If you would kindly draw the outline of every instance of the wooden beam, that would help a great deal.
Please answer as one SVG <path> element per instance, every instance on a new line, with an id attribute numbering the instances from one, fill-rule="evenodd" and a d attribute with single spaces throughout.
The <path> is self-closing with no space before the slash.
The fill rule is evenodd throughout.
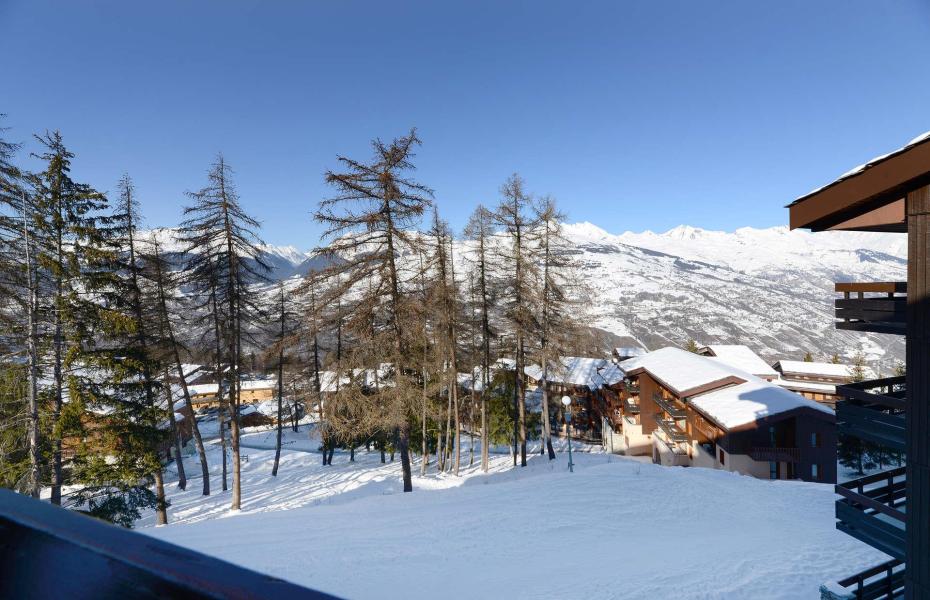
<path id="1" fill-rule="evenodd" d="M 898 200 L 911 191 L 930 184 L 930 138 L 895 152 L 861 171 L 800 198 L 789 206 L 790 228 L 810 228 L 816 230 L 824 230 L 863 216 Z"/>
<path id="2" fill-rule="evenodd" d="M 912 600 L 930 598 L 930 184 L 907 193 L 908 249 L 908 279 L 906 357 L 906 434 L 908 523 L 906 530 L 906 597 Z"/>
<path id="3" fill-rule="evenodd" d="M 835 291 L 838 293 L 854 293 L 858 292 L 879 293 L 907 293 L 907 282 L 835 282 Z"/>

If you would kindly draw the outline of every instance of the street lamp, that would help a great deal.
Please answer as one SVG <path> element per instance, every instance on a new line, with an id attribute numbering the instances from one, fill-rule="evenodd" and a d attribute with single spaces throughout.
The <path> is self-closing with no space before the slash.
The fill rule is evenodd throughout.
<path id="1" fill-rule="evenodd" d="M 568 440 L 569 462 L 569 468 L 570 472 L 573 472 L 572 450 L 571 439 L 571 409 L 570 411 L 571 399 L 569 396 L 563 396 L 561 400 L 562 403 L 565 408 L 565 419 L 567 427 L 566 430 Z"/>

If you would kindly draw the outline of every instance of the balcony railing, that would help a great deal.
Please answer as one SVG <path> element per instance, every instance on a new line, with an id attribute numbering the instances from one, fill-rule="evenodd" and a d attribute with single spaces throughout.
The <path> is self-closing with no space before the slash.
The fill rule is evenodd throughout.
<path id="1" fill-rule="evenodd" d="M 843 298 L 835 299 L 836 317 L 836 328 L 850 330 L 903 335 L 906 331 L 906 302 L 907 284 L 903 282 L 871 282 L 867 283 L 835 283 L 835 292 L 843 294 Z"/>
<path id="2" fill-rule="evenodd" d="M 905 556 L 906 491 L 905 466 L 872 475 L 836 485 L 835 490 L 842 498 L 836 502 L 836 528 L 876 548 L 897 559 L 903 560 Z"/>
<path id="3" fill-rule="evenodd" d="M 800 449 L 787 447 L 751 447 L 749 451 L 749 455 L 754 461 L 771 462 L 785 462 L 796 463 L 800 462 Z"/>
<path id="4" fill-rule="evenodd" d="M 109 598 L 132 597 L 226 599 L 265 598 L 326 600 L 333 597 L 262 574 L 43 502 L 0 488 L 0 563 L 6 566 L 0 579 L 0 598 L 49 598 L 74 596 Z M 49 576 L 48 568 L 54 568 L 54 576 Z"/>
<path id="5" fill-rule="evenodd" d="M 640 387 L 637 385 L 626 385 L 625 388 L 628 393 L 635 396 L 640 394 Z"/>
<path id="6" fill-rule="evenodd" d="M 625 414 L 636 415 L 640 413 L 640 407 L 637 403 L 633 402 L 631 398 L 625 398 L 623 401 L 623 407 Z"/>
<path id="7" fill-rule="evenodd" d="M 902 453 L 905 448 L 905 377 L 901 376 L 837 386 L 837 394 L 845 399 L 836 404 L 836 415 L 839 433 L 856 437 Z"/>
<path id="8" fill-rule="evenodd" d="M 654 418 L 658 426 L 673 443 L 682 443 L 687 442 L 689 438 L 686 433 L 679 428 L 673 421 L 662 418 L 660 415 L 655 415 Z"/>
<path id="9" fill-rule="evenodd" d="M 654 393 L 653 400 L 658 407 L 672 418 L 675 419 L 683 419 L 687 417 L 687 412 L 685 408 L 675 406 L 672 400 L 664 398 L 660 393 Z"/>
<path id="10" fill-rule="evenodd" d="M 905 566 L 903 561 L 896 559 L 875 566 L 837 582 L 842 587 L 857 600 L 871 600 L 901 598 L 904 594 L 904 584 Z M 822 598 L 836 598 L 836 594 L 828 595 L 822 590 Z"/>

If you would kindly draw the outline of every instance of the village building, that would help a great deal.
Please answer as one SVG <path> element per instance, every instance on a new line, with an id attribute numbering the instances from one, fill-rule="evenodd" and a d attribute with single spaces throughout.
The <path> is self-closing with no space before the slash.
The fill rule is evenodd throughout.
<path id="1" fill-rule="evenodd" d="M 675 348 L 665 348 L 621 363 L 626 380 L 620 403 L 620 432 L 611 438 L 614 449 L 630 455 L 651 455 L 655 463 L 671 466 L 694 466 L 726 470 L 761 478 L 836 482 L 835 442 L 836 430 L 833 410 L 716 359 Z"/>
<path id="2" fill-rule="evenodd" d="M 552 431 L 565 430 L 560 398 L 568 395 L 572 400 L 571 435 L 601 442 L 602 431 L 611 408 L 618 402 L 623 373 L 613 360 L 604 358 L 563 356 L 548 365 L 545 375 L 540 365 L 527 365 L 525 370 L 528 392 L 541 392 L 543 379 L 545 379 L 550 405 L 556 408 L 549 413 Z"/>
<path id="3" fill-rule="evenodd" d="M 779 376 L 775 383 L 785 388 L 800 394 L 808 398 L 825 404 L 834 408 L 840 397 L 836 392 L 836 386 L 850 383 L 854 380 L 856 371 L 854 366 L 846 364 L 802 361 L 792 360 L 780 360 L 772 365 Z M 871 368 L 862 366 L 860 375 L 862 379 L 873 379 L 877 376 Z"/>
<path id="4" fill-rule="evenodd" d="M 744 345 L 708 345 L 699 348 L 698 353 L 703 356 L 711 357 L 727 365 L 768 381 L 772 381 L 778 378 L 778 372 L 750 348 Z"/>

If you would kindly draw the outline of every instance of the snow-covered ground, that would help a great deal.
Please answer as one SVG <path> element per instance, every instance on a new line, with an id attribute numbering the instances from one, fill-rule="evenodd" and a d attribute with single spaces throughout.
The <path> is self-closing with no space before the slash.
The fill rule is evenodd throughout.
<path id="1" fill-rule="evenodd" d="M 490 474 L 465 465 L 460 477 L 434 472 L 414 479 L 415 493 L 401 493 L 399 461 L 381 465 L 379 453 L 360 450 L 351 464 L 346 453 L 337 453 L 334 466 L 324 468 L 305 424 L 298 435 L 287 431 L 278 478 L 270 477 L 274 451 L 271 431 L 254 431 L 244 434 L 243 507 L 236 515 L 228 512 L 229 492 L 219 492 L 219 450 L 211 444 L 214 495 L 202 498 L 198 479 L 191 480 L 185 493 L 170 485 L 169 526 L 155 528 L 150 514 L 139 523 L 140 531 L 253 569 L 348 598 L 782 598 L 818 598 L 818 586 L 881 561 L 884 555 L 834 530 L 832 485 L 760 480 L 714 470 L 660 467 L 638 460 L 604 454 L 588 445 L 575 454 L 576 471 L 569 474 L 564 451 L 552 462 L 533 454 L 526 469 L 513 469 L 508 454 L 493 454 Z M 185 462 L 189 474 L 199 472 L 195 456 Z"/>

